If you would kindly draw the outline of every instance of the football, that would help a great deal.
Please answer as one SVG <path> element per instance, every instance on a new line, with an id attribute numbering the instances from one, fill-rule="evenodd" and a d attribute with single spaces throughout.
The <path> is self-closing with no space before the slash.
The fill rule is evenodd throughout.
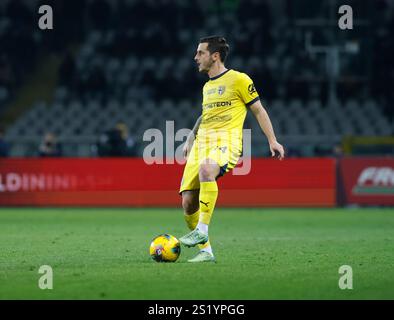
<path id="1" fill-rule="evenodd" d="M 160 262 L 175 262 L 178 258 L 180 254 L 181 250 L 180 244 L 179 240 L 175 237 L 171 235 L 167 234 L 163 234 L 158 236 L 153 239 L 150 245 L 150 254 L 153 260 Z"/>

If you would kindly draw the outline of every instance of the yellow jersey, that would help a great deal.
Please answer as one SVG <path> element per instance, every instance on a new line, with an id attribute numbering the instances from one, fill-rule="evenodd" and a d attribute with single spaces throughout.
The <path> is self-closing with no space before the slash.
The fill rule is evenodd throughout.
<path id="1" fill-rule="evenodd" d="M 227 145 L 231 148 L 242 149 L 242 133 L 244 121 L 247 113 L 247 107 L 259 100 L 259 96 L 250 77 L 247 74 L 230 69 L 208 80 L 205 84 L 203 88 L 202 119 L 197 134 L 197 141 L 201 147 L 212 146 Z"/>

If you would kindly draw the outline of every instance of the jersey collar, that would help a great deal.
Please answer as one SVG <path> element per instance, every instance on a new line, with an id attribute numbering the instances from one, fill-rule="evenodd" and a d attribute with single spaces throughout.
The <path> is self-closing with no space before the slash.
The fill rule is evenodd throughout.
<path id="1" fill-rule="evenodd" d="M 227 70 L 218 75 L 211 78 L 210 79 L 210 80 L 214 80 L 217 79 L 222 76 L 226 73 L 232 69 L 227 69 Z"/>

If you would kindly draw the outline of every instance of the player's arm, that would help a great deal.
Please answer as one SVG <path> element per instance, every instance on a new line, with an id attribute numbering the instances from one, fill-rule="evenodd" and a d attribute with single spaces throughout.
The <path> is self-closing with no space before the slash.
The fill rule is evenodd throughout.
<path id="1" fill-rule="evenodd" d="M 202 118 L 202 114 L 197 120 L 192 130 L 189 134 L 183 148 L 183 154 L 186 159 L 189 154 L 191 149 L 198 131 Z"/>
<path id="2" fill-rule="evenodd" d="M 262 104 L 260 100 L 257 101 L 250 105 L 249 107 L 252 112 L 256 118 L 262 130 L 266 136 L 268 140 L 272 157 L 276 156 L 275 155 L 275 151 L 279 153 L 278 157 L 281 161 L 284 157 L 284 149 L 282 145 L 278 143 L 275 135 L 273 127 L 268 114 Z"/>

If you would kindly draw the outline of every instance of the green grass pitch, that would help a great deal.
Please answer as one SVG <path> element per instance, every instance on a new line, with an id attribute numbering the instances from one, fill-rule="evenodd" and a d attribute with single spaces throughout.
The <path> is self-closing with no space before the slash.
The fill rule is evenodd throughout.
<path id="1" fill-rule="evenodd" d="M 196 253 L 196 248 L 182 248 L 181 256 L 176 263 L 156 263 L 149 256 L 149 243 L 154 236 L 166 232 L 179 237 L 187 232 L 181 209 L 108 209 L 2 208 L 0 212 L 0 299 L 394 299 L 394 209 L 216 209 L 210 228 L 211 240 L 218 264 L 190 264 L 185 261 Z M 53 290 L 41 290 L 38 286 L 39 275 L 38 270 L 41 265 L 50 265 L 53 269 Z M 351 265 L 353 272 L 353 290 L 341 290 L 337 284 L 341 275 L 337 272 L 341 265 Z"/>

